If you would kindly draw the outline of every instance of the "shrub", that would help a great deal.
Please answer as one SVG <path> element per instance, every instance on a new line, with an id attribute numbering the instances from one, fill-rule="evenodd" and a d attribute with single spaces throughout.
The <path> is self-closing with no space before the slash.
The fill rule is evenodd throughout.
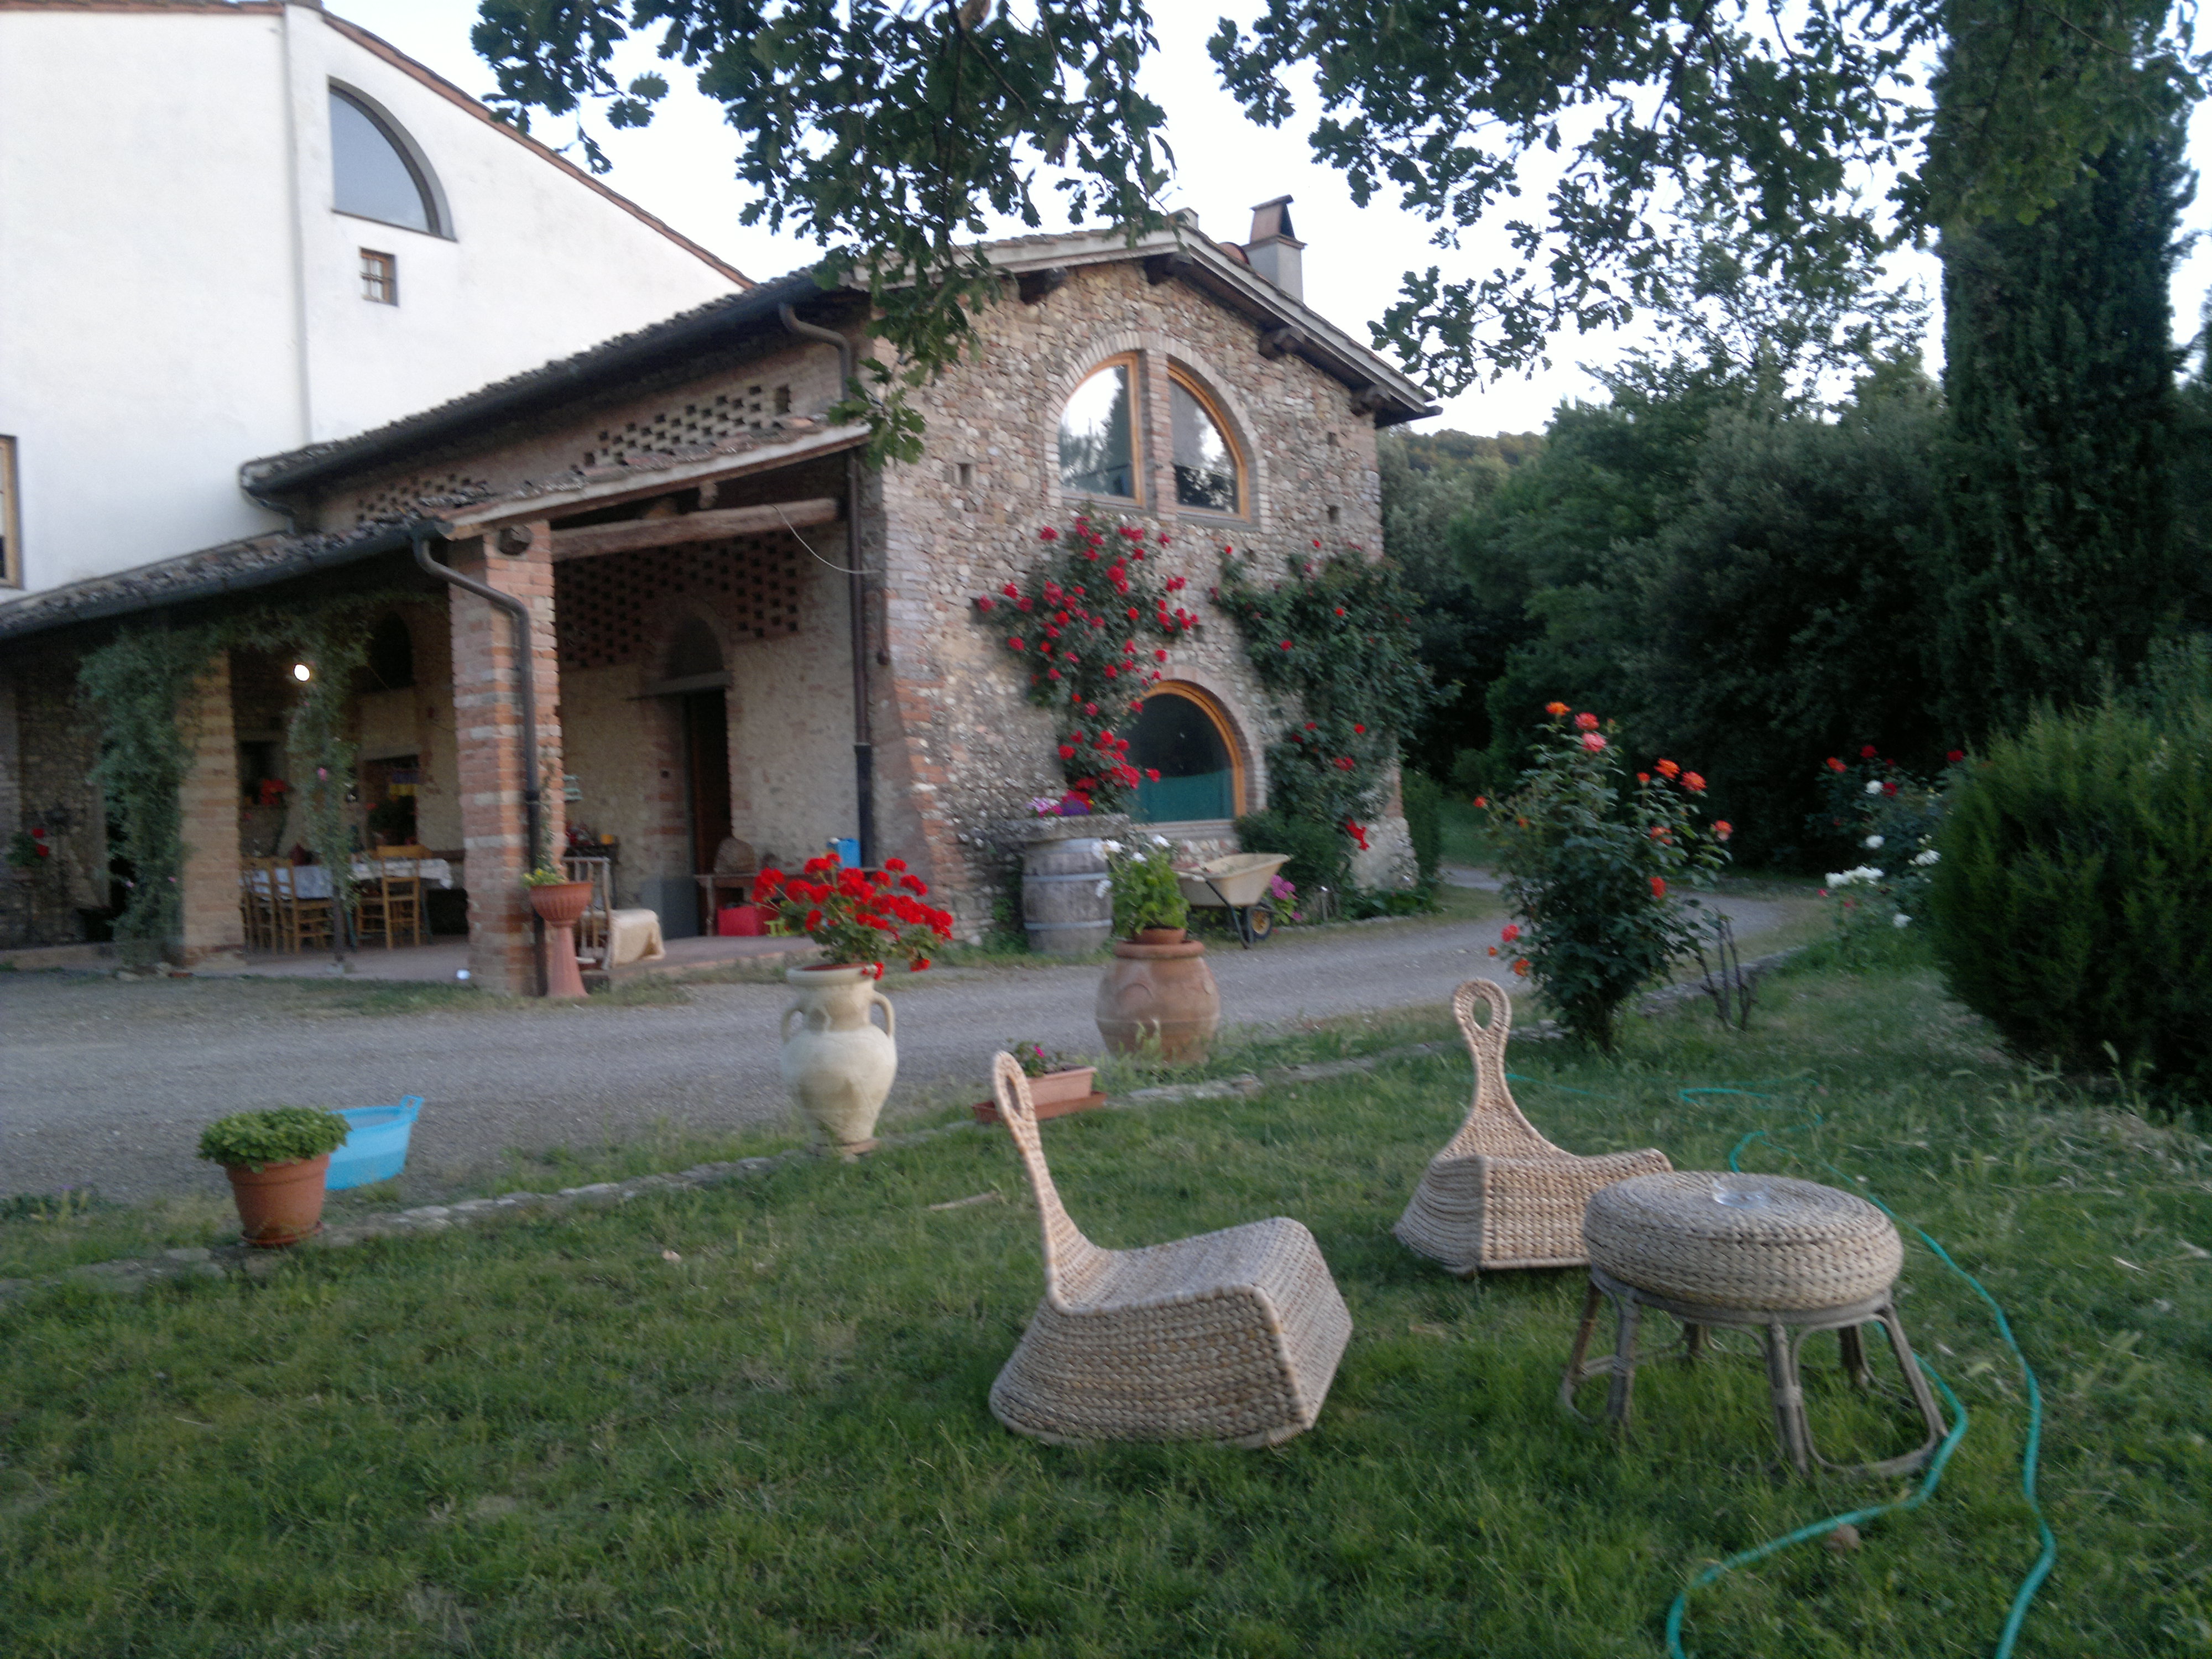
<path id="1" fill-rule="evenodd" d="M 1620 1006 L 1706 937 L 1706 930 L 1670 891 L 1677 882 L 1709 885 L 1731 829 L 1725 822 L 1701 830 L 1693 800 L 1706 787 L 1699 775 L 1665 759 L 1630 781 L 1613 737 L 1593 714 L 1570 716 L 1566 704 L 1553 702 L 1518 791 L 1495 810 L 1505 900 L 1510 911 L 1526 921 L 1506 927 L 1501 943 L 1519 948 L 1516 973 L 1534 972 L 1540 994 L 1572 1036 L 1610 1052 Z"/>
<path id="2" fill-rule="evenodd" d="M 199 1139 L 198 1156 L 227 1167 L 258 1170 L 272 1165 L 311 1159 L 336 1150 L 347 1139 L 351 1126 L 337 1112 L 303 1107 L 282 1107 L 230 1115 L 205 1127 Z"/>
<path id="3" fill-rule="evenodd" d="M 1309 899 L 1317 886 L 1341 895 L 1348 884 L 1351 845 L 1332 823 L 1271 811 L 1260 811 L 1236 819 L 1235 828 L 1240 847 L 1247 852 L 1285 853 L 1289 858 L 1279 873 Z"/>
<path id="4" fill-rule="evenodd" d="M 2072 1070 L 2146 1071 L 2153 1085 L 2202 1093 L 2212 1085 L 2212 704 L 2179 704 L 2161 719 L 2110 702 L 2069 716 L 2043 711 L 1960 777 L 1939 836 L 1930 900 L 1935 952 L 1954 995 L 1991 1022 L 2014 1048 Z"/>
<path id="5" fill-rule="evenodd" d="M 1401 775 L 1401 793 L 1404 811 L 1417 868 L 1419 881 L 1425 889 L 1435 883 L 1441 859 L 1443 792 L 1438 783 L 1421 772 L 1408 770 Z"/>

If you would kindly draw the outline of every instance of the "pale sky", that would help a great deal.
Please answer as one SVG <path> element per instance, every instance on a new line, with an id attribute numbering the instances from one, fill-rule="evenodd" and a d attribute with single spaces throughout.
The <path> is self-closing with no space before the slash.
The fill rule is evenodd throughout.
<path id="1" fill-rule="evenodd" d="M 1170 3 L 1154 8 L 1161 48 L 1148 70 L 1148 90 L 1167 112 L 1178 173 L 1166 204 L 1196 210 L 1206 234 L 1224 241 L 1247 239 L 1252 204 L 1289 192 L 1296 230 L 1304 241 L 1306 301 L 1358 339 L 1395 299 L 1403 271 L 1440 264 L 1448 279 L 1486 272 L 1504 257 L 1502 233 L 1470 234 L 1458 252 L 1429 246 L 1430 226 L 1380 198 L 1364 210 L 1355 206 L 1340 175 L 1313 161 L 1305 137 L 1316 100 L 1303 101 L 1300 121 L 1273 131 L 1252 125 L 1219 86 L 1203 45 L 1222 14 L 1248 20 L 1259 8 L 1250 0 L 1193 6 Z M 595 129 L 615 167 L 605 182 L 759 281 L 809 264 L 820 251 L 811 244 L 738 222 L 747 196 L 733 178 L 737 139 L 680 65 L 662 66 L 634 45 L 624 74 L 659 67 L 672 88 L 651 127 L 627 133 Z M 1603 396 L 1580 364 L 1608 364 L 1622 348 L 1621 336 L 1600 333 L 1555 340 L 1553 368 L 1479 387 L 1444 403 L 1443 416 L 1414 429 L 1451 428 L 1481 433 L 1540 429 L 1562 399 Z M 479 97 L 492 88 L 491 75 L 468 44 L 476 9 L 471 0 L 335 0 L 332 8 Z M 2212 278 L 2212 238 L 2205 238 L 2183 262 L 2173 287 L 2178 333 L 2191 336 Z M 1895 269 L 1933 296 L 1936 272 L 1932 258 L 1906 254 Z M 2212 171 L 2212 123 L 2200 112 L 2192 130 L 2191 159 L 2201 171 Z M 2187 228 L 2212 227 L 2212 190 L 2184 213 Z M 558 148 L 570 134 L 541 116 L 535 135 Z"/>

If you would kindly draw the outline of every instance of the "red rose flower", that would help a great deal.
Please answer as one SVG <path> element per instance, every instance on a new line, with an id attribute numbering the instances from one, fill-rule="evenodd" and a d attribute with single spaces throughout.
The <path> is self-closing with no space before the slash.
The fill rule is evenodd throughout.
<path id="1" fill-rule="evenodd" d="M 1965 757 L 1964 752 L 1960 750 L 1954 749 L 1946 752 L 1946 763 L 1956 764 L 1963 761 Z"/>
<path id="2" fill-rule="evenodd" d="M 1145 775 L 1148 780 L 1156 782 L 1160 781 L 1161 773 L 1156 769 L 1145 769 Z"/>
<path id="3" fill-rule="evenodd" d="M 1607 740 L 1600 734 L 1595 732 L 1585 732 L 1581 739 L 1582 744 L 1588 751 L 1595 753 L 1603 750 L 1607 745 Z"/>
<path id="4" fill-rule="evenodd" d="M 1694 772 L 1687 772 L 1683 775 L 1682 781 L 1685 787 L 1692 793 L 1702 793 L 1705 787 L 1705 781 L 1701 775 Z"/>
<path id="5" fill-rule="evenodd" d="M 1565 715 L 1569 712 L 1568 705 L 1563 702 L 1554 702 L 1546 704 L 1547 714 L 1554 717 Z"/>
<path id="6" fill-rule="evenodd" d="M 1847 769 L 1845 764 L 1840 758 L 1831 757 L 1825 763 L 1827 769 L 1837 773 L 1843 773 Z"/>
<path id="7" fill-rule="evenodd" d="M 1501 942 L 1509 945 L 1517 940 L 1521 934 L 1521 931 L 1516 924 L 1509 924 L 1501 930 Z"/>
<path id="8" fill-rule="evenodd" d="M 1733 826 L 1728 820 L 1716 821 L 1713 826 L 1716 836 L 1720 841 L 1726 842 L 1733 834 Z"/>
<path id="9" fill-rule="evenodd" d="M 1650 889 L 1655 898 L 1664 898 L 1667 893 L 1668 886 L 1664 878 L 1654 876 L 1650 878 Z"/>
<path id="10" fill-rule="evenodd" d="M 1863 746 L 1860 751 L 1860 759 L 1872 759 L 1877 757 L 1879 751 L 1875 745 L 1867 744 Z"/>
<path id="11" fill-rule="evenodd" d="M 1039 536 L 1041 540 L 1048 542 L 1056 541 L 1059 538 L 1059 531 L 1052 526 L 1045 526 L 1040 530 Z"/>
<path id="12" fill-rule="evenodd" d="M 1670 780 L 1679 776 L 1680 770 L 1679 765 L 1670 760 L 1662 758 L 1656 764 L 1656 769 L 1660 775 Z"/>
<path id="13" fill-rule="evenodd" d="M 1599 718 L 1592 713 L 1584 712 L 1576 715 L 1574 722 L 1577 728 L 1584 731 L 1594 731 L 1600 726 Z"/>

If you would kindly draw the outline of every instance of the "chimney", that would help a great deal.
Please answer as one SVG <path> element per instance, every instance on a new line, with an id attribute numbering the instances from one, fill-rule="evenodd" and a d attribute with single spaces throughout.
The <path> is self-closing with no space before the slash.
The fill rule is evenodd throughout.
<path id="1" fill-rule="evenodd" d="M 1303 300 L 1302 252 L 1306 245 L 1296 239 L 1288 210 L 1292 197 L 1286 195 L 1255 206 L 1251 238 L 1243 249 L 1251 268 L 1302 303 Z"/>

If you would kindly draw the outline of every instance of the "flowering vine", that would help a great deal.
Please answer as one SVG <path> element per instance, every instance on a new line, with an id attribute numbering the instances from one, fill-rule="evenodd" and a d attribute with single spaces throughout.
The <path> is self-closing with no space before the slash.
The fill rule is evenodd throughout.
<path id="1" fill-rule="evenodd" d="M 1130 761 L 1128 735 L 1146 690 L 1163 678 L 1171 643 L 1202 625 L 1183 600 L 1188 580 L 1158 569 L 1170 538 L 1126 522 L 1106 526 L 1079 514 L 1066 532 L 1047 526 L 1038 532 L 1043 556 L 1028 574 L 973 599 L 976 618 L 1001 636 L 1003 649 L 1026 667 L 1028 700 L 1054 713 L 1056 755 L 1068 790 L 1096 811 L 1121 807 L 1145 775 Z"/>
<path id="2" fill-rule="evenodd" d="M 1250 561 L 1224 547 L 1221 583 L 1214 594 L 1243 634 L 1248 659 L 1264 684 L 1297 704 L 1287 732 L 1267 749 L 1271 802 L 1274 810 L 1333 825 L 1363 851 L 1369 844 L 1366 823 L 1380 807 L 1382 787 L 1397 755 L 1399 736 L 1422 715 L 1436 693 L 1411 619 L 1414 605 L 1391 564 L 1370 561 L 1355 548 L 1325 556 L 1316 540 L 1314 558 L 1289 561 L 1282 578 L 1261 584 Z"/>

